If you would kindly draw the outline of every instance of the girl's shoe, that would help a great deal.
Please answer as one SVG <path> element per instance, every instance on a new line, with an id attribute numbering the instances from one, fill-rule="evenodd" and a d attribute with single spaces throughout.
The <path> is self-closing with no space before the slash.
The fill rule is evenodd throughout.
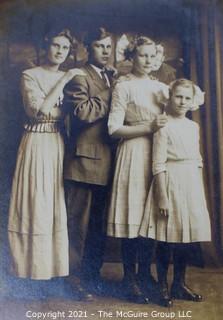
<path id="1" fill-rule="evenodd" d="M 167 283 L 162 283 L 164 284 L 160 284 L 159 292 L 158 303 L 160 305 L 166 307 L 171 307 L 173 306 L 173 302 L 169 294 L 168 287 Z"/>
<path id="2" fill-rule="evenodd" d="M 124 279 L 123 282 L 124 296 L 128 301 L 140 304 L 145 304 L 149 303 L 149 300 L 147 296 L 141 291 L 140 287 L 135 279 Z"/>
<path id="3" fill-rule="evenodd" d="M 203 299 L 203 297 L 201 295 L 194 292 L 185 284 L 173 284 L 171 290 L 171 297 L 174 299 L 185 300 L 197 302 L 201 302 Z"/>
<path id="4" fill-rule="evenodd" d="M 76 292 L 75 292 L 80 301 L 83 301 L 90 302 L 94 300 L 93 295 L 86 290 L 81 284 L 77 284 L 76 287 Z"/>
<path id="5" fill-rule="evenodd" d="M 148 275 L 145 277 L 138 276 L 137 278 L 138 284 L 139 282 L 140 287 L 144 293 L 150 296 L 156 295 L 159 290 L 159 286 L 157 281 L 154 279 L 152 275 Z"/>

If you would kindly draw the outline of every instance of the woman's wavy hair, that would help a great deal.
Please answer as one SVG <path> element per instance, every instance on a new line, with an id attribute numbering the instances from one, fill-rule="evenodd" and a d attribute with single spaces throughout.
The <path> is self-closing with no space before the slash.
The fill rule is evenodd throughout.
<path id="1" fill-rule="evenodd" d="M 71 54 L 72 53 L 75 48 L 76 50 L 77 43 L 76 39 L 72 36 L 71 32 L 69 29 L 65 28 L 66 29 L 56 30 L 52 30 L 46 34 L 43 40 L 43 49 L 47 51 L 50 45 L 53 38 L 57 37 L 62 36 L 68 39 L 70 43 L 70 50 L 69 54 Z"/>

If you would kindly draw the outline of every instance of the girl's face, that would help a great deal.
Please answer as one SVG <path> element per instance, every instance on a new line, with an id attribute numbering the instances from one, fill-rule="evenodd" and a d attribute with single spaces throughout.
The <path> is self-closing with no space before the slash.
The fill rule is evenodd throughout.
<path id="1" fill-rule="evenodd" d="M 47 55 L 48 62 L 54 65 L 59 65 L 63 63 L 66 59 L 69 53 L 70 49 L 70 42 L 66 37 L 62 36 L 58 36 L 51 39 L 51 42 L 48 48 Z"/>
<path id="2" fill-rule="evenodd" d="M 177 86 L 173 91 L 171 95 L 169 109 L 170 112 L 173 116 L 178 117 L 180 118 L 185 117 L 186 112 L 189 110 L 193 102 L 193 99 L 194 95 L 192 86 L 188 87 L 181 86 Z"/>
<path id="3" fill-rule="evenodd" d="M 137 47 L 135 55 L 133 61 L 133 69 L 137 74 L 142 75 L 146 75 L 150 74 L 153 69 L 153 65 L 156 55 L 156 49 L 155 45 L 151 44 L 146 44 L 138 47 Z"/>

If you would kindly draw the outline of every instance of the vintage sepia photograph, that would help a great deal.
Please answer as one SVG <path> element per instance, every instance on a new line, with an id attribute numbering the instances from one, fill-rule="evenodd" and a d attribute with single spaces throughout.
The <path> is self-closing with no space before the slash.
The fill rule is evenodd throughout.
<path id="1" fill-rule="evenodd" d="M 127 319 L 221 320 L 223 316 L 223 34 L 223 0 L 0 0 L 0 7 L 0 271 L 0 320 Z"/>

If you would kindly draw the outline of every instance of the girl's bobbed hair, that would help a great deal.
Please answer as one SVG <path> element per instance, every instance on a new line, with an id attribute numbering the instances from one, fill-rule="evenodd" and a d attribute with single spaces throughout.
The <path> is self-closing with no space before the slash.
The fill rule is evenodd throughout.
<path id="1" fill-rule="evenodd" d="M 156 96 L 157 98 L 157 102 L 166 107 L 169 105 L 171 97 L 175 89 L 178 87 L 192 88 L 193 94 L 193 103 L 191 104 L 190 111 L 192 111 L 197 110 L 200 106 L 204 104 L 204 100 L 205 92 L 204 92 L 192 81 L 184 78 L 180 78 L 175 80 L 169 84 L 169 87 L 165 87 L 160 90 L 157 94 Z"/>
<path id="2" fill-rule="evenodd" d="M 177 79 L 176 80 L 170 83 L 169 88 L 170 98 L 176 88 L 179 87 L 192 88 L 193 92 L 193 103 L 191 106 L 190 110 L 192 111 L 197 110 L 200 106 L 204 104 L 204 100 L 205 92 L 204 92 L 192 81 L 188 79 L 183 78 Z"/>
<path id="3" fill-rule="evenodd" d="M 170 94 L 172 94 L 173 91 L 179 86 L 187 88 L 192 88 L 193 92 L 193 95 L 195 95 L 195 85 L 191 80 L 183 78 L 179 78 L 181 79 L 176 79 L 175 81 L 171 82 L 169 86 L 170 90 Z"/>
<path id="4" fill-rule="evenodd" d="M 138 36 L 134 39 L 132 40 L 124 51 L 124 55 L 126 60 L 130 60 L 133 59 L 137 50 L 137 48 L 143 45 L 152 45 L 156 47 L 156 45 L 154 41 L 148 37 L 144 36 Z"/>

